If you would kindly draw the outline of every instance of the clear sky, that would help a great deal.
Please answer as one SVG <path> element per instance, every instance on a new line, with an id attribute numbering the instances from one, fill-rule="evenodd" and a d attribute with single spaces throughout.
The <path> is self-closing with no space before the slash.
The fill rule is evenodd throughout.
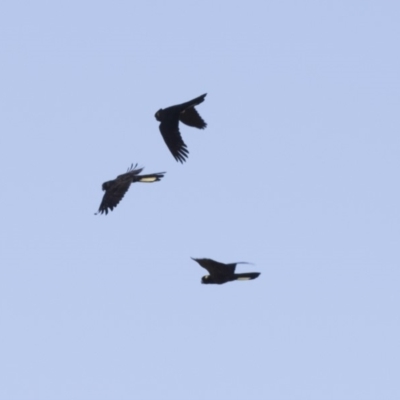
<path id="1" fill-rule="evenodd" d="M 0 172 L 1 176 L 0 327 L 0 399 L 5 400 L 125 400 L 324 400 L 328 399 L 393 400 L 400 398 L 400 195 L 399 182 L 400 160 L 400 4 L 395 1 L 182 1 L 5 1 L 0 5 Z M 175 161 L 162 140 L 154 114 L 158 109 L 192 99 L 204 93 L 209 93 L 198 109 L 208 126 L 204 131 L 183 126 L 180 130 L 191 154 L 184 166 Z M 124 172 L 132 162 L 144 167 L 144 172 L 167 172 L 161 183 L 133 185 L 119 206 L 107 216 L 94 216 L 102 197 L 101 184 Z M 189 257 L 209 257 L 221 262 L 248 261 L 255 265 L 240 265 L 236 270 L 262 272 L 256 281 L 201 286 L 204 270 Z"/>

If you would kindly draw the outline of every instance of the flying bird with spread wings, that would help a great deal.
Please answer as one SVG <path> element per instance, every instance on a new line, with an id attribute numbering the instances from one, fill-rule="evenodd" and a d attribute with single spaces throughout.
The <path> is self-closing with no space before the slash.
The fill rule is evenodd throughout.
<path id="1" fill-rule="evenodd" d="M 195 107 L 204 101 L 206 94 L 204 94 L 190 101 L 163 109 L 158 110 L 155 115 L 156 120 L 160 122 L 159 128 L 166 144 L 176 161 L 183 163 L 188 156 L 189 152 L 181 136 L 179 128 L 179 121 L 189 126 L 204 129 L 207 125 L 197 111 Z"/>
<path id="2" fill-rule="evenodd" d="M 227 282 L 238 280 L 252 280 L 257 278 L 261 273 L 256 272 L 240 273 L 236 275 L 235 270 L 237 264 L 250 264 L 246 262 L 239 262 L 227 264 L 222 263 L 215 261 L 211 259 L 203 258 L 201 259 L 191 258 L 195 261 L 208 271 L 210 275 L 203 276 L 201 282 L 201 283 L 206 284 L 223 284 Z"/>
<path id="3" fill-rule="evenodd" d="M 102 185 L 102 190 L 105 191 L 103 198 L 98 211 L 95 215 L 105 213 L 106 215 L 115 208 L 122 199 L 132 183 L 139 182 L 150 183 L 158 181 L 164 176 L 165 172 L 149 174 L 147 175 L 138 175 L 142 172 L 143 168 L 136 168 L 138 164 L 134 165 L 132 164 L 128 169 L 126 173 L 119 175 L 116 179 L 105 182 Z"/>

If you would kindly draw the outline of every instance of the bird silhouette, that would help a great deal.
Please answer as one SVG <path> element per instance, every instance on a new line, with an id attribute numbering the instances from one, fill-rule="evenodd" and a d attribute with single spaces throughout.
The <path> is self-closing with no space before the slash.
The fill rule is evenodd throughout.
<path id="1" fill-rule="evenodd" d="M 99 212 L 94 215 L 106 213 L 107 215 L 109 210 L 112 211 L 122 199 L 132 183 L 137 182 L 141 182 L 150 183 L 158 181 L 164 176 L 165 172 L 143 175 L 138 175 L 142 172 L 143 168 L 137 168 L 137 163 L 134 167 L 133 163 L 128 169 L 126 173 L 119 175 L 116 179 L 105 182 L 102 185 L 102 190 L 105 191 L 103 198 L 98 211 Z"/>
<path id="2" fill-rule="evenodd" d="M 223 284 L 227 282 L 238 280 L 251 280 L 256 278 L 261 274 L 257 272 L 240 273 L 236 275 L 235 270 L 237 264 L 250 264 L 246 262 L 239 262 L 226 264 L 215 261 L 211 259 L 203 258 L 201 259 L 191 258 L 195 261 L 208 271 L 210 275 L 203 276 L 201 282 L 201 283 L 206 284 Z"/>
<path id="3" fill-rule="evenodd" d="M 204 94 L 190 101 L 163 109 L 158 110 L 155 115 L 156 120 L 160 122 L 159 128 L 166 144 L 176 161 L 183 163 L 188 156 L 189 152 L 181 136 L 179 128 L 179 121 L 189 126 L 204 129 L 207 125 L 194 107 L 204 101 L 206 94 Z"/>

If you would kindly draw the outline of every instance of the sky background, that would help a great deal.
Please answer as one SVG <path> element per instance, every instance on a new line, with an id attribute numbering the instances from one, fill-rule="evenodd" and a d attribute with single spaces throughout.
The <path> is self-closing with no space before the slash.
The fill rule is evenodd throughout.
<path id="1" fill-rule="evenodd" d="M 400 128 L 400 4 L 395 1 L 187 1 L 5 1 L 0 5 L 0 172 L 1 176 L 0 323 L 0 400 L 127 399 L 150 400 L 253 400 L 400 399 L 400 214 L 399 210 Z M 182 136 L 191 153 L 184 166 L 175 161 L 161 138 L 154 115 L 158 109 L 189 100 L 204 93 L 209 93 L 197 110 L 209 125 L 204 131 L 182 126 Z M 94 216 L 102 197 L 101 184 L 126 171 L 131 162 L 145 167 L 144 173 L 168 171 L 161 183 L 134 185 L 112 214 Z M 237 270 L 262 272 L 256 281 L 201 286 L 200 279 L 206 272 L 189 257 L 207 257 L 223 262 L 248 261 L 255 265 L 239 265 Z"/>

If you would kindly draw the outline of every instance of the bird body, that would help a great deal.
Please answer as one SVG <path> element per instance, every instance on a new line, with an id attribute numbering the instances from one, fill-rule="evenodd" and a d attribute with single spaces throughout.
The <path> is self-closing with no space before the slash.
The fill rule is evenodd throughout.
<path id="1" fill-rule="evenodd" d="M 203 258 L 201 259 L 191 258 L 195 261 L 208 271 L 210 275 L 203 276 L 201 282 L 205 284 L 221 284 L 232 281 L 239 280 L 252 280 L 258 277 L 261 273 L 255 272 L 243 273 L 235 274 L 236 264 L 250 264 L 246 262 L 239 262 L 226 264 L 215 261 L 211 259 Z"/>
<path id="2" fill-rule="evenodd" d="M 185 143 L 184 143 L 179 130 L 179 121 L 189 126 L 198 128 L 199 129 L 204 129 L 207 125 L 201 117 L 195 108 L 195 106 L 203 102 L 205 98 L 206 94 L 204 94 L 190 101 L 177 105 L 171 106 L 167 108 L 158 110 L 155 115 L 156 120 L 160 122 L 159 128 L 162 135 L 167 146 L 176 160 L 182 163 L 185 161 L 188 156 L 189 152 Z"/>
<path id="3" fill-rule="evenodd" d="M 104 182 L 102 185 L 102 189 L 105 193 L 99 208 L 98 213 L 103 214 L 103 213 L 108 214 L 108 210 L 112 211 L 122 199 L 132 183 L 137 182 L 152 183 L 161 180 L 165 173 L 166 172 L 143 175 L 139 175 L 143 170 L 143 168 L 136 168 L 137 164 L 133 167 L 133 163 L 126 173 L 119 175 L 116 179 Z"/>

